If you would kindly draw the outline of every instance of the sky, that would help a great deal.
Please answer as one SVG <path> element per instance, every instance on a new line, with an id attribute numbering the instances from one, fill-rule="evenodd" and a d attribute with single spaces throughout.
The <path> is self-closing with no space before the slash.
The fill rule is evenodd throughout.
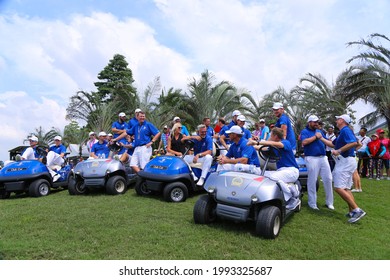
<path id="1" fill-rule="evenodd" d="M 8 160 L 8 150 L 22 144 L 27 135 L 41 127 L 47 132 L 53 127 L 62 130 L 69 123 L 65 116 L 70 97 L 80 90 L 93 91 L 98 74 L 116 54 L 124 55 L 133 73 L 136 87 L 142 92 L 156 77 L 160 77 L 163 88 L 179 88 L 186 91 L 188 82 L 207 69 L 214 75 L 217 81 L 228 80 L 237 87 L 249 90 L 256 101 L 281 86 L 288 91 L 299 83 L 299 79 L 308 73 L 321 74 L 331 85 L 343 70 L 348 67 L 347 60 L 363 50 L 356 47 L 346 47 L 348 42 L 366 39 L 373 33 L 379 33 L 387 36 L 390 24 L 390 1 L 384 0 L 252 0 L 130 0 L 55 0 L 0 0 L 0 130 L 4 134 L 0 139 L 0 160 Z M 357 118 L 372 110 L 368 105 L 358 104 L 354 106 Z M 131 113 L 135 108 L 128 108 Z"/>

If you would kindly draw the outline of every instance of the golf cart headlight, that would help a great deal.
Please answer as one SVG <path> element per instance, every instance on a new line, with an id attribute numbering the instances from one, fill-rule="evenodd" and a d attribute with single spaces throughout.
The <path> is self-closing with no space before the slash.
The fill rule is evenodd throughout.
<path id="1" fill-rule="evenodd" d="M 76 173 L 77 175 L 81 175 L 79 174 L 82 172 L 78 171 Z"/>
<path id="2" fill-rule="evenodd" d="M 106 170 L 106 174 L 110 174 L 110 170 Z"/>
<path id="3" fill-rule="evenodd" d="M 209 188 L 208 186 L 207 192 L 211 194 L 215 192 L 215 187 L 211 186 Z"/>
<path id="4" fill-rule="evenodd" d="M 254 202 L 254 203 L 258 201 L 258 198 L 255 194 L 251 196 L 251 201 Z"/>

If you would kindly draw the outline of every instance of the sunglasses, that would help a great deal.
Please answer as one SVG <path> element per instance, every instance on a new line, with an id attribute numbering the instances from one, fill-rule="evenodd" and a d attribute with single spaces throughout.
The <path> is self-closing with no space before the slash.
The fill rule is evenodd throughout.
<path id="1" fill-rule="evenodd" d="M 182 127 L 178 127 L 178 129 L 182 129 Z"/>

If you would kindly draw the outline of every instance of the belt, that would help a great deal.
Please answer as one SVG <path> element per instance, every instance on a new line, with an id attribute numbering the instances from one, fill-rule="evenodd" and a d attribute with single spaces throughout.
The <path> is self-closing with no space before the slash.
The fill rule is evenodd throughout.
<path id="1" fill-rule="evenodd" d="M 349 156 L 341 156 L 345 158 L 350 157 L 356 157 L 353 155 L 354 156 L 351 155 Z"/>

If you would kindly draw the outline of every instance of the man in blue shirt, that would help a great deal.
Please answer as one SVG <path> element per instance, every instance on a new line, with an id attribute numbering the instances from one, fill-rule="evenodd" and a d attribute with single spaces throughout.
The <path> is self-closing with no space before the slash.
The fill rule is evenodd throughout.
<path id="1" fill-rule="evenodd" d="M 93 159 L 102 158 L 108 158 L 109 156 L 110 151 L 108 147 L 108 143 L 106 140 L 107 135 L 104 131 L 100 131 L 98 135 L 98 142 L 95 143 L 92 147 L 90 155 L 90 158 L 95 158 Z"/>
<path id="2" fill-rule="evenodd" d="M 127 129 L 129 129 L 136 125 L 138 122 L 138 113 L 142 111 L 142 110 L 138 108 L 135 110 L 134 117 L 130 119 L 127 125 Z"/>
<path id="3" fill-rule="evenodd" d="M 131 158 L 130 165 L 134 171 L 134 172 L 138 173 L 142 169 L 144 169 L 145 165 L 149 162 L 152 155 L 152 145 L 160 138 L 161 132 L 150 122 L 146 121 L 146 117 L 144 112 L 140 111 L 138 114 L 138 123 L 116 138 L 113 139 L 113 141 L 117 141 L 129 135 L 134 136 L 134 150 L 133 154 Z"/>
<path id="4" fill-rule="evenodd" d="M 181 124 L 182 130 L 182 134 L 187 135 L 185 136 L 189 136 L 190 134 L 188 130 L 184 124 L 182 124 L 181 121 L 180 117 L 176 116 L 175 118 L 174 116 L 173 123 L 173 124 L 177 123 L 181 123 Z"/>
<path id="5" fill-rule="evenodd" d="M 309 207 L 315 210 L 320 210 L 317 206 L 317 198 L 316 183 L 320 174 L 323 182 L 325 193 L 325 199 L 326 205 L 329 209 L 334 210 L 333 201 L 332 176 L 330 166 L 326 154 L 326 144 L 332 145 L 331 141 L 325 143 L 326 139 L 318 128 L 319 117 L 312 115 L 308 119 L 308 123 L 305 129 L 301 131 L 300 137 L 304 149 L 305 161 L 308 171 L 307 189 L 308 193 L 308 203 Z"/>
<path id="6" fill-rule="evenodd" d="M 244 127 L 245 125 L 246 119 L 244 115 L 241 115 L 237 116 L 237 127 L 238 125 L 241 129 L 243 133 L 243 137 L 244 137 L 251 140 L 252 139 L 252 135 L 250 131 Z"/>
<path id="7" fill-rule="evenodd" d="M 252 140 L 248 141 L 248 145 L 256 145 L 255 148 L 260 149 L 261 145 L 269 146 L 273 146 L 279 149 L 280 153 L 280 159 L 276 162 L 277 170 L 275 171 L 265 171 L 264 175 L 273 180 L 277 182 L 280 186 L 283 192 L 286 203 L 287 201 L 286 209 L 295 209 L 301 202 L 299 196 L 299 191 L 296 187 L 294 183 L 298 180 L 299 175 L 299 171 L 291 145 L 289 141 L 284 139 L 284 133 L 282 129 L 276 127 L 272 129 L 270 140 L 264 140 L 256 141 Z"/>
<path id="8" fill-rule="evenodd" d="M 366 215 L 366 212 L 359 208 L 351 191 L 353 173 L 357 170 L 357 165 L 354 153 L 355 153 L 355 148 L 358 144 L 357 138 L 349 127 L 351 120 L 348 114 L 344 114 L 340 116 L 336 116 L 336 124 L 340 131 L 338 136 L 335 141 L 335 148 L 332 152 L 332 155 L 336 157 L 335 162 L 335 167 L 333 171 L 334 189 L 348 205 L 349 209 L 349 213 L 347 214 L 350 218 L 347 222 L 354 223 Z"/>
<path id="9" fill-rule="evenodd" d="M 194 155 L 186 155 L 184 158 L 185 161 L 190 164 L 195 163 L 195 164 L 199 162 L 202 163 L 202 171 L 201 176 L 197 182 L 197 186 L 202 186 L 211 166 L 213 158 L 212 159 L 213 142 L 212 138 L 207 135 L 207 129 L 205 125 L 202 124 L 198 126 L 198 135 L 194 136 L 189 136 L 185 139 L 191 139 L 195 141 L 194 150 Z"/>
<path id="10" fill-rule="evenodd" d="M 211 122 L 210 118 L 208 117 L 206 117 L 203 119 L 203 123 L 206 127 L 207 131 L 207 135 L 213 138 L 214 136 L 214 129 L 210 126 Z"/>
<path id="11" fill-rule="evenodd" d="M 235 125 L 237 125 L 237 117 L 242 114 L 241 113 L 239 110 L 234 110 L 232 114 L 232 121 L 228 124 L 228 128 L 230 128 Z"/>
<path id="12" fill-rule="evenodd" d="M 229 137 L 232 143 L 227 154 L 225 155 L 221 155 L 218 159 L 219 164 L 217 170 L 217 171 L 226 170 L 240 170 L 253 173 L 259 175 L 261 174 L 260 163 L 257 154 L 256 150 L 251 146 L 247 146 L 248 140 L 243 136 L 243 132 L 239 126 L 233 126 L 225 133 L 229 134 Z M 250 169 L 252 165 L 253 169 Z"/>
<path id="13" fill-rule="evenodd" d="M 283 139 L 287 139 L 290 143 L 293 151 L 295 155 L 296 149 L 296 140 L 294 131 L 292 127 L 291 122 L 289 118 L 284 112 L 284 107 L 282 103 L 278 102 L 277 102 L 275 103 L 274 103 L 272 108 L 274 114 L 278 119 L 275 125 L 275 127 L 283 128 L 282 129 L 284 134 Z"/>
<path id="14" fill-rule="evenodd" d="M 126 122 L 126 115 L 124 112 L 120 112 L 118 116 L 118 121 L 116 121 L 112 124 L 112 128 L 113 138 L 115 138 L 117 137 L 124 132 L 125 132 L 128 127 L 128 125 Z M 122 139 L 122 142 L 126 141 L 124 140 L 126 139 Z"/>
<path id="15" fill-rule="evenodd" d="M 60 177 L 61 176 L 54 171 L 54 170 L 61 169 L 61 167 L 64 162 L 64 157 L 66 152 L 66 148 L 62 143 L 62 137 L 60 136 L 55 136 L 54 140 L 55 144 L 50 147 L 47 156 L 47 162 L 46 164 L 52 176 L 53 180 L 53 182 L 57 181 Z"/>

